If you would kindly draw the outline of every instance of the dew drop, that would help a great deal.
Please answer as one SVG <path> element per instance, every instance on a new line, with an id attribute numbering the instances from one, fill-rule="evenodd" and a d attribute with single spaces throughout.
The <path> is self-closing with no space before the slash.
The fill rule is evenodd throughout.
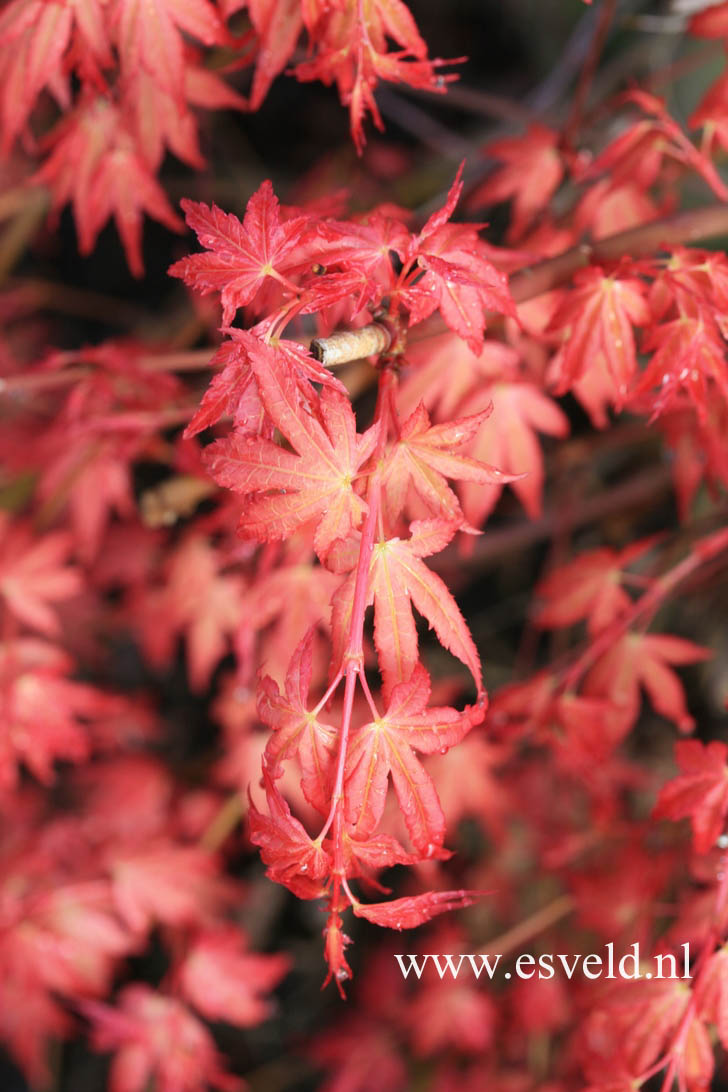
<path id="1" fill-rule="evenodd" d="M 439 751 L 439 752 L 441 755 L 445 755 L 447 752 L 447 747 L 441 747 Z"/>

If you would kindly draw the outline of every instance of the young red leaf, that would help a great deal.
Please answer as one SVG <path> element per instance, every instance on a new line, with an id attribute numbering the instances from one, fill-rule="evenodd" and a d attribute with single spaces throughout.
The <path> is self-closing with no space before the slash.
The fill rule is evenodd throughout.
<path id="1" fill-rule="evenodd" d="M 81 1007 L 93 1025 L 93 1043 L 97 1050 L 115 1052 L 109 1075 L 109 1092 L 144 1092 L 152 1084 L 169 1092 L 194 1092 L 212 1086 L 224 1092 L 236 1092 L 240 1081 L 225 1073 L 211 1033 L 181 1001 L 162 994 L 144 984 L 133 983 L 120 990 L 117 1009 L 97 1002 L 87 1002 Z"/>
<path id="2" fill-rule="evenodd" d="M 53 150 L 34 178 L 49 187 L 53 196 L 53 207 L 58 208 L 72 201 L 81 254 L 88 254 L 93 248 L 97 235 L 109 218 L 113 216 L 123 243 L 129 267 L 134 276 L 142 276 L 144 271 L 141 253 L 141 228 L 143 211 L 173 231 L 182 231 L 182 224 L 172 209 L 164 192 L 141 155 L 134 136 L 119 109 L 104 96 L 86 101 L 61 121 L 48 138 Z"/>
<path id="3" fill-rule="evenodd" d="M 653 813 L 653 817 L 676 819 L 691 818 L 695 848 L 698 853 L 707 853 L 715 844 L 724 827 L 728 806 L 728 748 L 725 744 L 715 741 L 706 745 L 696 740 L 684 740 L 676 743 L 675 752 L 680 774 L 663 786 Z"/>
<path id="4" fill-rule="evenodd" d="M 249 200 L 242 223 L 234 214 L 225 213 L 216 206 L 185 200 L 181 203 L 189 226 L 195 231 L 201 244 L 210 253 L 194 254 L 173 264 L 169 272 L 202 294 L 219 290 L 223 309 L 223 322 L 227 327 L 231 324 L 238 308 L 251 302 L 268 278 L 286 283 L 283 274 L 308 223 L 308 217 L 300 216 L 281 222 L 279 203 L 270 181 L 266 179 Z"/>
<path id="5" fill-rule="evenodd" d="M 210 923 L 230 901 L 236 892 L 233 883 L 219 875 L 219 865 L 209 853 L 196 845 L 180 845 L 163 835 L 138 846 L 112 848 L 108 855 L 108 864 L 112 879 L 114 899 L 119 912 L 130 928 L 137 933 L 145 933 L 157 922 L 179 927 Z"/>
<path id="6" fill-rule="evenodd" d="M 139 71 L 148 71 L 159 87 L 179 102 L 184 102 L 184 45 L 181 31 L 210 46 L 227 42 L 228 36 L 217 9 L 207 0 L 158 0 L 153 4 L 140 0 L 114 0 L 111 16 L 111 24 L 118 45 L 123 73 L 127 80 L 133 81 Z"/>

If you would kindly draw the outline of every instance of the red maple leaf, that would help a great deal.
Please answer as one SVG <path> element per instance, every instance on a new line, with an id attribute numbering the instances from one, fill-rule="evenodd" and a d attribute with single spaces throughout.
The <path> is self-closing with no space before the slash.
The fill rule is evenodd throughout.
<path id="1" fill-rule="evenodd" d="M 0 787 L 11 788 L 16 784 L 18 764 L 23 761 L 40 781 L 52 781 L 54 760 L 61 759 L 78 762 L 88 756 L 90 748 L 88 728 L 94 722 L 118 711 L 121 699 L 104 693 L 91 686 L 68 678 L 73 667 L 72 661 L 63 651 L 41 640 L 25 638 L 0 644 L 0 719 L 3 729 L 0 739 Z"/>
<path id="2" fill-rule="evenodd" d="M 424 667 L 418 662 L 409 680 L 394 687 L 385 714 L 359 729 L 352 740 L 347 757 L 346 788 L 346 815 L 357 835 L 370 836 L 379 824 L 386 800 L 389 775 L 413 845 L 422 852 L 431 853 L 444 842 L 445 821 L 433 782 L 413 753 L 444 753 L 463 738 L 474 724 L 484 715 L 484 710 L 461 713 L 449 707 L 427 709 L 430 693 L 430 679 Z"/>
<path id="3" fill-rule="evenodd" d="M 211 922 L 230 901 L 236 892 L 233 882 L 219 876 L 219 863 L 207 852 L 198 846 L 178 844 L 162 834 L 138 845 L 111 846 L 106 854 L 106 862 L 111 878 L 115 905 L 122 918 L 135 933 L 147 933 L 155 922 L 178 926 L 199 926 Z"/>
<path id="4" fill-rule="evenodd" d="M 140 0 L 114 0 L 111 13 L 111 26 L 118 46 L 123 75 L 132 82 L 139 72 L 146 71 L 153 77 L 155 83 L 180 103 L 184 103 L 184 44 L 181 31 L 209 46 L 226 43 L 229 37 L 217 10 L 209 0 L 157 0 L 153 4 Z"/>
<path id="5" fill-rule="evenodd" d="M 721 200 L 728 200 L 728 191 L 710 160 L 696 149 L 667 111 L 664 102 L 650 93 L 640 90 L 633 90 L 624 95 L 624 101 L 633 103 L 647 116 L 629 127 L 593 160 L 583 174 L 583 178 L 594 178 L 607 173 L 612 187 L 635 181 L 643 189 L 648 189 L 660 176 L 665 158 L 670 159 L 700 174 Z"/>
<path id="6" fill-rule="evenodd" d="M 289 537 L 302 523 L 317 520 L 313 543 L 319 556 L 324 557 L 335 540 L 346 537 L 359 522 L 366 506 L 354 489 L 355 481 L 374 448 L 379 430 L 373 426 L 362 436 L 357 435 L 354 415 L 348 399 L 333 389 L 324 388 L 319 401 L 321 421 L 301 407 L 298 388 L 279 364 L 277 350 L 260 342 L 249 354 L 267 413 L 294 449 L 294 453 L 266 439 L 237 433 L 206 448 L 205 461 L 212 476 L 222 485 L 251 498 L 246 505 L 239 526 L 240 534 L 263 541 L 271 541 Z"/>
<path id="7" fill-rule="evenodd" d="M 492 405 L 492 412 L 488 427 L 480 430 L 469 451 L 472 458 L 500 467 L 505 477 L 499 483 L 478 485 L 465 482 L 458 488 L 466 518 L 473 526 L 480 527 L 498 502 L 505 482 L 509 483 L 531 519 L 536 519 L 540 515 L 544 477 L 544 460 L 537 432 L 558 437 L 564 437 L 569 431 L 568 419 L 558 405 L 534 383 L 526 381 L 508 382 L 504 380 L 481 386 L 461 407 L 464 412 L 472 414 Z"/>
<path id="8" fill-rule="evenodd" d="M 500 470 L 466 455 L 456 453 L 458 448 L 471 443 L 491 411 L 486 409 L 476 414 L 433 426 L 425 407 L 421 404 L 402 425 L 398 439 L 387 454 L 383 464 L 382 481 L 386 506 L 391 518 L 395 519 L 404 509 L 409 489 L 412 488 L 432 514 L 453 522 L 462 520 L 462 514 L 457 497 L 447 484 L 446 478 L 470 482 L 480 486 L 500 484 L 514 479 Z"/>
<path id="9" fill-rule="evenodd" d="M 249 1027 L 260 1023 L 270 1016 L 272 1005 L 262 996 L 276 986 L 288 969 L 289 961 L 284 955 L 264 955 L 248 951 L 244 934 L 234 926 L 220 926 L 200 933 L 192 942 L 177 973 L 183 995 L 207 1019 L 214 1021 L 222 1020 L 240 1027 Z"/>
<path id="10" fill-rule="evenodd" d="M 534 615 L 535 624 L 546 627 L 567 626 L 586 618 L 590 635 L 595 635 L 627 609 L 632 601 L 622 586 L 624 569 L 654 545 L 654 537 L 631 544 L 620 552 L 606 547 L 584 553 L 549 573 L 536 587 L 535 594 L 543 602 Z"/>
<path id="11" fill-rule="evenodd" d="M 435 91 L 444 91 L 444 82 L 455 77 L 437 77 L 436 68 L 446 62 L 427 59 L 427 48 L 418 31 L 410 11 L 401 0 L 373 0 L 366 4 L 351 4 L 333 8 L 322 0 L 306 0 L 303 10 L 307 28 L 316 48 L 316 56 L 295 66 L 295 76 L 302 81 L 320 79 L 326 84 L 337 83 L 341 102 L 349 106 L 351 130 L 354 141 L 360 154 L 364 145 L 363 121 L 366 111 L 370 112 L 378 129 L 383 126 L 373 93 L 379 79 L 405 83 Z M 388 52 L 388 39 L 394 39 L 402 48 L 394 52 Z"/>
<path id="12" fill-rule="evenodd" d="M 640 704 L 640 684 L 644 687 L 656 712 L 673 721 L 681 731 L 690 732 L 695 722 L 687 711 L 683 687 L 678 677 L 669 666 L 701 662 L 713 654 L 709 650 L 682 638 L 660 634 L 627 633 L 615 642 L 608 651 L 601 656 L 589 671 L 584 684 L 584 694 L 608 699 L 621 709 L 626 727 L 632 726 L 638 715 Z"/>
<path id="13" fill-rule="evenodd" d="M 22 622 L 48 636 L 57 636 L 61 629 L 52 604 L 68 599 L 80 592 L 82 585 L 79 571 L 67 563 L 73 542 L 67 532 L 53 532 L 39 538 L 27 525 L 17 522 L 13 523 L 7 514 L 0 512 L 0 597 L 12 613 Z"/>
<path id="14" fill-rule="evenodd" d="M 143 211 L 173 231 L 182 231 L 182 225 L 149 167 L 140 154 L 135 137 L 118 107 L 104 97 L 84 101 L 76 110 L 64 117 L 47 139 L 53 150 L 33 179 L 49 186 L 53 196 L 53 208 L 72 202 L 81 254 L 90 254 L 100 230 L 112 215 L 115 219 L 124 247 L 130 270 L 136 276 L 142 276 L 144 270 L 141 252 L 141 228 Z"/>
<path id="15" fill-rule="evenodd" d="M 705 307 L 692 307 L 694 314 L 682 314 L 676 319 L 654 326 L 647 335 L 642 346 L 643 352 L 654 351 L 633 392 L 636 399 L 646 392 L 650 392 L 649 404 L 653 418 L 667 410 L 680 407 L 685 393 L 694 404 L 702 424 L 707 420 L 711 401 L 718 391 L 723 400 L 728 400 L 728 364 L 726 360 L 726 345 L 718 323 L 711 310 Z"/>
<path id="16" fill-rule="evenodd" d="M 693 828 L 695 849 L 699 853 L 706 853 L 713 847 L 722 831 L 728 809 L 728 748 L 725 744 L 715 741 L 706 745 L 696 740 L 684 740 L 676 743 L 675 754 L 680 774 L 663 786 L 652 816 L 673 819 L 690 818 Z"/>
<path id="17" fill-rule="evenodd" d="M 355 901 L 352 907 L 355 915 L 381 926 L 398 930 L 415 928 L 441 914 L 473 905 L 482 893 L 464 890 L 449 890 L 428 892 L 420 895 L 400 898 L 387 902 L 364 904 Z"/>
<path id="18" fill-rule="evenodd" d="M 477 353 L 482 347 L 487 311 L 495 311 L 516 318 L 516 310 L 508 289 L 507 277 L 495 267 L 486 255 L 486 250 L 477 235 L 479 224 L 448 224 L 462 190 L 461 168 L 448 194 L 446 204 L 430 217 L 420 233 L 411 242 L 408 258 L 424 271 L 418 279 L 401 290 L 401 299 L 409 310 L 409 325 L 423 321 L 438 308 L 445 322 Z"/>
<path id="19" fill-rule="evenodd" d="M 412 607 L 425 617 L 434 629 L 441 644 L 466 665 L 472 673 L 479 695 L 482 689 L 482 677 L 478 653 L 458 606 L 444 582 L 423 563 L 422 558 L 443 549 L 458 527 L 439 520 L 421 520 L 410 524 L 410 539 L 393 538 L 375 543 L 370 569 L 368 603 L 374 603 L 374 637 L 386 693 L 398 684 L 410 680 L 418 660 L 418 641 Z M 353 600 L 354 577 L 353 573 L 334 596 L 332 616 L 334 663 L 339 664 L 344 650 Z M 350 553 L 342 567 L 350 567 L 356 560 Z"/>
<path id="20" fill-rule="evenodd" d="M 227 327 L 229 339 L 224 341 L 210 362 L 211 367 L 220 366 L 221 370 L 213 378 L 198 408 L 184 432 L 185 438 L 190 438 L 216 423 L 225 415 L 232 417 L 236 430 L 254 435 L 272 436 L 272 427 L 266 415 L 249 355 L 260 351 L 261 341 L 251 332 Z M 286 370 L 292 378 L 306 389 L 307 380 L 312 380 L 345 393 L 345 388 L 329 370 L 319 365 L 309 351 L 297 343 L 279 339 L 275 343 L 276 366 Z"/>
<path id="21" fill-rule="evenodd" d="M 2 124 L 2 149 L 6 156 L 17 135 L 23 130 L 43 88 L 51 90 L 64 109 L 68 109 L 70 98 L 67 83 L 67 72 L 74 39 L 80 39 L 75 54 L 75 63 L 83 76 L 98 76 L 98 68 L 112 63 L 103 3 L 98 0 L 70 0 L 66 3 L 53 0 L 14 0 L 6 5 L 0 17 L 0 117 Z"/>
<path id="22" fill-rule="evenodd" d="M 303 27 L 305 5 L 299 0 L 247 0 L 246 6 L 253 26 L 258 36 L 258 50 L 250 97 L 250 108 L 255 111 L 260 107 L 275 77 L 283 71 L 293 53 Z"/>
<path id="23" fill-rule="evenodd" d="M 218 553 L 203 535 L 189 534 L 171 556 L 163 604 L 165 609 L 156 623 L 185 634 L 190 686 L 195 690 L 203 690 L 208 683 L 213 670 L 228 649 L 230 639 L 241 619 L 242 580 L 237 574 L 221 574 L 222 563 Z"/>
<path id="24" fill-rule="evenodd" d="M 329 874 L 332 863 L 328 850 L 310 838 L 302 824 L 291 813 L 290 807 L 279 791 L 266 764 L 263 765 L 263 778 L 268 808 L 268 815 L 262 814 L 250 799 L 248 815 L 250 841 L 260 848 L 262 861 L 268 866 L 266 875 L 287 887 L 300 898 L 313 899 L 322 896 L 325 892 L 321 881 Z"/>
<path id="25" fill-rule="evenodd" d="M 291 659 L 286 678 L 284 695 L 280 693 L 277 684 L 268 675 L 261 679 L 258 688 L 258 712 L 261 720 L 275 732 L 268 740 L 265 756 L 274 777 L 280 763 L 297 754 L 301 767 L 301 786 L 308 801 L 323 814 L 328 813 L 331 793 L 331 771 L 337 737 L 336 728 L 321 722 L 316 714 L 308 711 L 308 696 L 312 672 L 312 650 L 314 633 L 312 629 L 295 650 Z"/>
<path id="26" fill-rule="evenodd" d="M 182 259 L 171 266 L 169 272 L 203 295 L 213 291 L 220 292 L 225 326 L 231 324 L 238 308 L 250 303 L 269 277 L 288 288 L 292 287 L 284 274 L 289 267 L 297 245 L 309 224 L 309 217 L 300 216 L 281 222 L 279 203 L 270 181 L 266 179 L 249 200 L 242 223 L 236 216 L 224 212 L 216 206 L 185 200 L 181 202 L 189 226 L 195 231 L 201 244 L 209 253 L 195 254 Z"/>
<path id="27" fill-rule="evenodd" d="M 483 150 L 486 155 L 504 163 L 477 186 L 468 199 L 468 207 L 475 208 L 512 199 L 513 211 L 507 239 L 516 241 L 523 236 L 537 215 L 548 205 L 564 174 L 564 163 L 558 149 L 560 133 L 540 124 L 533 124 L 523 136 L 506 138 L 490 142 Z"/>
<path id="28" fill-rule="evenodd" d="M 618 404 L 624 400 L 637 367 L 633 324 L 644 325 L 651 318 L 644 298 L 645 286 L 638 278 L 606 274 L 597 266 L 576 273 L 573 289 L 568 293 L 551 321 L 549 329 L 562 335 L 563 340 L 558 367 L 559 380 L 558 393 L 563 393 L 590 368 L 595 357 L 602 353 L 616 392 L 615 400 Z"/>
<path id="29" fill-rule="evenodd" d="M 222 1061 L 210 1032 L 181 1001 L 163 995 L 145 984 L 133 983 L 124 987 L 119 994 L 116 1008 L 97 1002 L 87 1002 L 81 1007 L 93 1026 L 93 1043 L 97 1050 L 115 1052 L 109 1075 L 109 1092 L 143 1092 L 153 1083 L 170 1092 L 194 1092 L 212 1085 L 223 1092 L 236 1092 L 240 1081 L 224 1072 Z"/>

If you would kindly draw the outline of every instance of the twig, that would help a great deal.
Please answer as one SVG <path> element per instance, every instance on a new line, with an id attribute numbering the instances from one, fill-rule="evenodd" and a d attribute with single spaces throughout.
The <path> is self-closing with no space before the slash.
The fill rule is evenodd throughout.
<path id="1" fill-rule="evenodd" d="M 517 949 L 571 913 L 575 905 L 572 897 L 566 894 L 558 897 L 523 921 L 486 944 L 479 952 L 484 955 L 493 954 L 500 954 L 505 955 Z"/>
<path id="2" fill-rule="evenodd" d="M 591 44 L 579 77 L 570 113 L 563 132 L 564 144 L 571 145 L 578 133 L 589 93 L 597 68 L 616 10 L 617 0 L 603 0 Z"/>

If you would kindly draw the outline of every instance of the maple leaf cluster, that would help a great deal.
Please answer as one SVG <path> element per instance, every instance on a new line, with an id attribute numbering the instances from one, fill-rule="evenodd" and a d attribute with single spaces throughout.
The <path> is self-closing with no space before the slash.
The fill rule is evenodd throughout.
<path id="1" fill-rule="evenodd" d="M 189 437 L 229 414 L 234 430 L 203 449 L 203 462 L 216 483 L 245 498 L 237 532 L 246 539 L 271 544 L 306 533 L 321 568 L 333 577 L 330 618 L 323 615 L 332 650 L 329 684 L 318 703 L 313 696 L 315 624 L 302 638 L 286 668 L 284 692 L 269 674 L 258 683 L 258 715 L 273 731 L 262 760 L 268 814 L 250 801 L 251 840 L 260 847 L 269 875 L 303 898 L 328 898 L 326 950 L 330 971 L 340 983 L 350 975 L 340 917 L 346 908 L 381 925 L 408 928 L 471 899 L 465 891 L 441 892 L 378 904 L 362 903 L 349 885 L 396 863 L 407 864 L 444 855 L 445 821 L 434 785 L 416 755 L 447 751 L 484 718 L 485 702 L 479 656 L 454 597 L 423 559 L 443 549 L 459 530 L 472 531 L 447 479 L 482 485 L 508 480 L 500 470 L 461 452 L 484 426 L 487 411 L 434 427 L 423 404 L 402 421 L 395 404 L 397 342 L 438 308 L 445 322 L 476 352 L 483 344 L 486 308 L 515 315 L 504 275 L 489 261 L 474 226 L 449 223 L 463 185 L 457 178 L 444 205 L 417 234 L 381 209 L 352 224 L 290 208 L 282 212 L 268 182 L 250 199 L 243 222 L 217 209 L 186 202 L 185 211 L 206 251 L 178 262 L 170 271 L 201 292 L 219 292 L 226 325 L 242 307 L 255 323 L 246 330 L 228 326 L 218 358 L 223 364 L 186 431 Z M 392 333 L 392 353 L 383 360 L 377 409 L 373 424 L 360 434 L 345 387 L 299 343 L 280 337 L 282 325 L 303 314 L 316 316 L 323 334 L 333 320 L 362 325 L 376 317 Z M 429 707 L 430 681 L 420 657 L 414 610 L 426 618 L 441 644 L 470 670 L 477 703 L 461 713 L 450 707 Z M 292 812 L 277 783 L 292 759 L 298 759 L 303 797 L 324 824 L 314 839 Z M 373 636 L 384 704 L 381 712 L 369 688 L 363 635 L 364 611 L 373 604 Z M 390 780 L 404 821 L 410 848 L 381 828 Z M 343 681 L 343 708 L 325 712 Z M 359 706 L 354 699 L 357 681 L 361 689 Z"/>
<path id="2" fill-rule="evenodd" d="M 0 15 L 0 156 L 11 166 L 17 147 L 42 160 L 35 170 L 19 158 L 17 167 L 26 187 L 46 187 L 53 212 L 71 203 L 82 255 L 91 252 L 101 229 L 112 216 L 122 240 L 131 273 L 142 276 L 141 228 L 144 213 L 176 232 L 182 225 L 157 177 L 167 152 L 194 168 L 204 168 L 198 111 L 259 110 L 274 78 L 286 69 L 305 30 L 311 54 L 292 68 L 298 80 L 334 83 L 350 113 L 352 133 L 360 151 L 364 144 L 363 118 L 369 112 L 380 129 L 382 124 L 373 93 L 380 79 L 443 92 L 448 79 L 436 73 L 443 60 L 431 60 L 410 11 L 401 0 L 351 0 L 334 4 L 315 0 L 168 0 L 152 4 L 139 0 L 71 0 L 8 0 Z M 254 68 L 249 95 L 245 97 L 221 76 L 252 64 Z M 57 107 L 57 121 L 48 125 L 47 98 Z"/>

